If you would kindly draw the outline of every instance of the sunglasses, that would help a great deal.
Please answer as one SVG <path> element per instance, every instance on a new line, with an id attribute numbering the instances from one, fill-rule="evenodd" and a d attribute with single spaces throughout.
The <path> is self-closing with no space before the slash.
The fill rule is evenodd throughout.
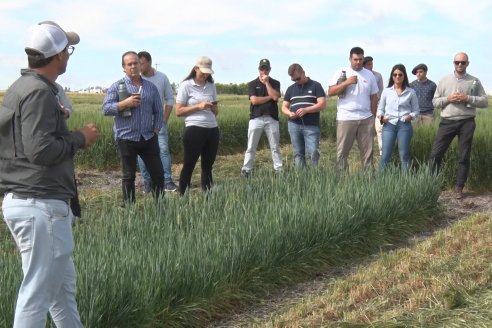
<path id="1" fill-rule="evenodd" d="M 469 62 L 466 61 L 454 61 L 454 63 L 456 66 L 460 65 L 460 64 L 464 66 L 465 65 Z"/>
<path id="2" fill-rule="evenodd" d="M 393 77 L 401 77 L 404 75 L 401 73 L 395 73 L 394 72 Z"/>

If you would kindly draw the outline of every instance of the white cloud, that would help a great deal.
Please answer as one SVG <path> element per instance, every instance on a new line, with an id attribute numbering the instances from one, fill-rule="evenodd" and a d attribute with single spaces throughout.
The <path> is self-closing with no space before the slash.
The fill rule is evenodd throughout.
<path id="1" fill-rule="evenodd" d="M 22 42 L 26 27 L 40 20 L 50 19 L 56 21 L 64 28 L 78 32 L 82 38 L 64 80 L 69 84 L 93 80 L 108 82 L 121 73 L 119 62 L 121 54 L 127 50 L 149 50 L 155 61 L 175 81 L 179 80 L 188 72 L 197 56 L 203 54 L 211 57 L 221 82 L 244 80 L 245 71 L 255 70 L 259 58 L 269 57 L 276 68 L 285 75 L 286 66 L 295 61 L 310 67 L 313 76 L 319 72 L 329 74 L 341 64 L 346 64 L 349 50 L 352 46 L 359 45 L 376 58 L 377 67 L 385 70 L 396 61 L 411 65 L 414 61 L 427 61 L 434 67 L 443 66 L 433 72 L 448 72 L 451 68 L 448 61 L 455 52 L 462 50 L 469 52 L 475 70 L 488 63 L 488 54 L 492 48 L 492 27 L 489 23 L 492 5 L 488 0 L 478 0 L 466 2 L 455 0 L 415 1 L 371 0 L 351 1 L 335 0 L 287 0 L 280 2 L 260 0 L 241 1 L 217 0 L 206 3 L 198 0 L 177 1 L 125 0 L 77 0 L 61 2 L 53 0 L 15 0 L 0 3 L 0 49 L 1 89 L 18 75 L 18 67 L 25 64 Z"/>

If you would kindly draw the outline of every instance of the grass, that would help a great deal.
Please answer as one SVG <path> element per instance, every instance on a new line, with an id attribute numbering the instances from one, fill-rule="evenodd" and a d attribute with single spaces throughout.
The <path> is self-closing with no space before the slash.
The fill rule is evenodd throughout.
<path id="1" fill-rule="evenodd" d="M 371 263 L 362 265 L 349 275 L 330 281 L 320 295 L 307 297 L 296 304 L 279 311 L 263 322 L 254 321 L 245 323 L 245 326 L 265 327 L 488 327 L 492 326 L 492 216 L 478 213 L 439 232 L 429 239 L 395 251 L 379 254 Z"/>
<path id="2" fill-rule="evenodd" d="M 74 258 L 78 274 L 78 302 L 81 316 L 88 327 L 130 327 L 141 326 L 164 327 L 201 326 L 210 319 L 231 311 L 231 307 L 247 304 L 266 296 L 268 292 L 302 277 L 319 271 L 321 267 L 345 262 L 349 258 L 363 257 L 378 250 L 381 245 L 395 242 L 425 227 L 436 210 L 436 199 L 440 191 L 438 180 L 433 178 L 434 183 L 429 184 L 429 176 L 423 172 L 413 175 L 389 174 L 382 176 L 359 174 L 342 178 L 337 177 L 331 169 L 306 170 L 286 170 L 282 176 L 272 176 L 269 171 L 259 172 L 250 180 L 223 182 L 210 193 L 196 193 L 183 198 L 171 195 L 163 202 L 156 205 L 150 198 L 144 198 L 134 207 L 123 209 L 117 207 L 118 202 L 108 196 L 93 206 L 86 204 L 87 218 L 73 230 L 76 246 Z M 0 265 L 11 267 L 11 272 L 0 272 L 1 282 L 12 280 L 12 284 L 3 285 L 0 306 L 0 322 L 9 325 L 11 309 L 20 277 L 17 254 L 13 253 L 0 256 Z M 381 193 L 391 185 L 395 193 Z"/>
<path id="3" fill-rule="evenodd" d="M 285 172 L 279 176 L 272 176 L 269 150 L 259 151 L 252 180 L 238 180 L 243 154 L 220 156 L 215 167 L 216 188 L 210 193 L 194 192 L 187 197 L 168 195 L 165 201 L 156 205 L 149 197 L 140 197 L 136 207 L 119 209 L 119 191 L 110 192 L 96 191 L 82 196 L 87 218 L 75 228 L 76 249 L 74 257 L 78 274 L 78 303 L 84 323 L 89 327 L 165 327 L 202 326 L 214 318 L 221 317 L 241 306 L 260 301 L 279 288 L 321 272 L 326 268 L 369 256 L 388 244 L 396 243 L 419 231 L 425 230 L 435 219 L 437 199 L 444 178 L 431 177 L 425 170 L 405 175 L 390 170 L 383 176 L 357 173 L 359 167 L 357 154 L 351 154 L 351 175 L 340 178 L 333 171 L 335 158 L 333 139 L 327 136 L 321 146 L 322 157 L 319 170 L 298 171 L 293 169 L 291 150 L 288 144 L 283 145 Z M 4 229 L 0 233 L 0 267 L 5 268 L 0 274 L 0 326 L 11 326 L 11 313 L 20 278 L 19 260 L 9 233 Z M 373 314 L 354 310 L 358 300 L 369 302 L 378 290 L 389 289 L 393 284 L 351 291 L 350 284 L 341 285 L 339 302 L 344 303 L 353 294 L 352 302 L 339 312 L 351 320 L 345 323 L 368 325 L 356 314 Z M 468 299 L 471 305 L 475 290 L 457 284 L 451 299 Z M 92 161 L 105 160 L 107 152 L 103 150 L 85 156 Z M 385 280 L 396 269 L 387 262 L 388 272 L 373 270 Z M 378 317 L 374 314 L 370 322 L 385 324 L 395 317 Z M 228 141 L 242 131 L 246 137 L 246 124 L 223 140 Z M 97 107 L 99 102 L 80 99 L 81 103 Z M 479 165 L 489 163 L 485 154 Z M 401 291 L 396 289 L 392 294 L 396 299 Z M 490 147 L 483 136 L 483 147 Z M 443 264 L 443 270 L 452 268 Z"/>

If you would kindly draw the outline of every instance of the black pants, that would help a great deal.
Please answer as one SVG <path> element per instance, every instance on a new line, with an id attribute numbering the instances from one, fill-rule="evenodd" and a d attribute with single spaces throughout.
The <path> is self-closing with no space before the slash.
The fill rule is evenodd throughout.
<path id="1" fill-rule="evenodd" d="M 212 173 L 212 169 L 217 153 L 219 141 L 219 128 L 206 128 L 195 126 L 190 126 L 185 128 L 183 137 L 184 155 L 184 160 L 179 182 L 179 189 L 181 194 L 184 194 L 186 190 L 190 185 L 192 174 L 199 157 L 201 157 L 201 186 L 204 191 L 210 189 L 213 183 Z"/>
<path id="2" fill-rule="evenodd" d="M 156 198 L 161 196 L 164 192 L 164 176 L 162 164 L 160 157 L 160 153 L 157 134 L 150 139 L 145 141 L 142 136 L 140 141 L 133 141 L 122 139 L 117 139 L 122 161 L 122 171 L 123 175 L 122 180 L 122 186 L 123 198 L 125 202 L 135 202 L 135 180 L 137 160 L 137 155 L 141 157 L 147 168 L 151 177 L 152 183 L 152 192 Z"/>
<path id="3" fill-rule="evenodd" d="M 432 148 L 430 158 L 433 172 L 435 172 L 440 170 L 443 157 L 455 136 L 458 136 L 458 152 L 459 156 L 458 163 L 458 168 L 456 186 L 463 188 L 466 182 L 469 173 L 472 142 L 475 128 L 476 126 L 474 118 L 467 119 L 454 121 L 450 120 L 442 119 L 439 126 Z"/>

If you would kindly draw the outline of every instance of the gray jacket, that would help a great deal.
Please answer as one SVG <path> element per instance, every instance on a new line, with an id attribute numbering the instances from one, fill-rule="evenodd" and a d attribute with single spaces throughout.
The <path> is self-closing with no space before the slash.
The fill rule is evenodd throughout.
<path id="1" fill-rule="evenodd" d="M 22 76 L 9 88 L 4 97 L 3 103 L 0 109 L 0 193 L 13 192 L 23 196 L 64 200 L 72 198 L 75 194 L 76 189 L 74 179 L 74 163 L 73 158 L 76 152 L 86 142 L 81 132 L 69 132 L 56 96 L 57 92 L 56 85 L 34 71 L 28 69 L 21 71 Z"/>

